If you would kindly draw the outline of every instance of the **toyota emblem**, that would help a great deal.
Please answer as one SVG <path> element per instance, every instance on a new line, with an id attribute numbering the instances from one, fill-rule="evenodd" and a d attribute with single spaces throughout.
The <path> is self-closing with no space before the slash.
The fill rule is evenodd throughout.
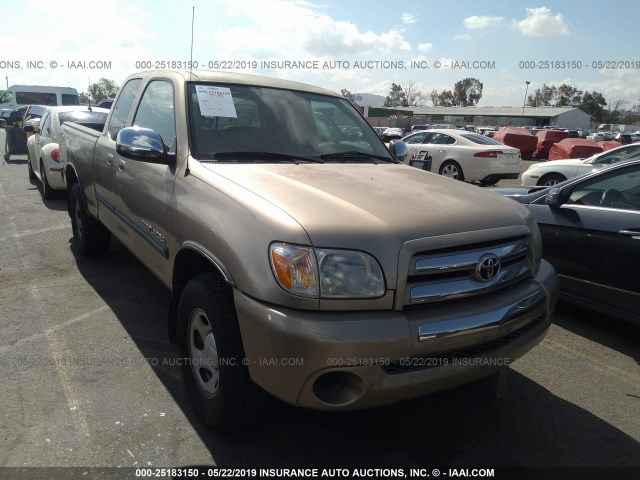
<path id="1" fill-rule="evenodd" d="M 500 270 L 500 261 L 498 257 L 494 254 L 484 254 L 478 261 L 475 271 L 475 279 L 481 282 L 488 282 L 495 278 Z"/>

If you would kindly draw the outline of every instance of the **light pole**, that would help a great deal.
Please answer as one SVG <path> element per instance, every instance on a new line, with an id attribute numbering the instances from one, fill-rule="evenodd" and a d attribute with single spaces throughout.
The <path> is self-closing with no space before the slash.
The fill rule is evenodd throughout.
<path id="1" fill-rule="evenodd" d="M 526 89 L 523 104 L 521 117 L 525 116 L 524 115 L 524 111 L 526 103 L 528 90 L 528 86 L 530 85 L 530 81 L 526 81 Z"/>

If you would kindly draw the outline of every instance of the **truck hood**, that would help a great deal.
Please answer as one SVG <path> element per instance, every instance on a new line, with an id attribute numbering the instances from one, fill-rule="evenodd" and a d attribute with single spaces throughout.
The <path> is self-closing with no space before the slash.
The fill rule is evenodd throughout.
<path id="1" fill-rule="evenodd" d="M 236 195 L 256 195 L 274 205 L 297 221 L 307 233 L 312 243 L 317 246 L 335 246 L 337 238 L 347 248 L 365 245 L 372 240 L 394 237 L 400 245 L 409 240 L 471 231 L 524 225 L 529 211 L 512 200 L 478 187 L 404 165 L 392 164 L 346 164 L 342 163 L 310 164 L 232 164 L 202 163 L 204 170 L 223 177 L 242 188 Z M 215 184 L 215 175 L 207 180 Z"/>

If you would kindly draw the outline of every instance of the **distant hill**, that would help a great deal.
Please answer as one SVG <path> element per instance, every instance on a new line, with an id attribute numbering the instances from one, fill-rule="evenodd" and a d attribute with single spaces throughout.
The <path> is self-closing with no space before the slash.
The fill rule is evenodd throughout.
<path id="1" fill-rule="evenodd" d="M 356 100 L 356 103 L 362 106 L 383 107 L 386 96 L 377 95 L 366 93 L 355 93 L 354 96 Z"/>

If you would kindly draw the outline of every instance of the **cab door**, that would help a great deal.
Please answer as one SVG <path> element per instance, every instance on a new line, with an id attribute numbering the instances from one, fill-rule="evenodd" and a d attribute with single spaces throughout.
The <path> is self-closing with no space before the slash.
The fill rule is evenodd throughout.
<path id="1" fill-rule="evenodd" d="M 168 264 L 167 260 L 169 253 L 166 240 L 168 216 L 168 208 L 172 195 L 175 176 L 175 166 L 148 162 L 118 157 L 115 174 L 116 208 L 118 219 L 119 239 L 144 263 L 156 274 L 163 277 Z M 154 130 L 161 136 L 168 152 L 176 136 L 174 87 L 169 79 L 153 79 L 145 87 L 131 125 Z"/>

